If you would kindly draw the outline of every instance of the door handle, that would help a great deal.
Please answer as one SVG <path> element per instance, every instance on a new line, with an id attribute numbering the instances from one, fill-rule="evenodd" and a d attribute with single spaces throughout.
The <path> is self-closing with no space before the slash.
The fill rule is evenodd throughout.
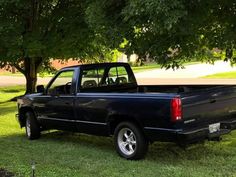
<path id="1" fill-rule="evenodd" d="M 211 96 L 216 97 L 219 95 L 216 93 Z"/>
<path id="2" fill-rule="evenodd" d="M 51 97 L 55 99 L 59 98 L 59 95 L 51 95 Z"/>
<path id="3" fill-rule="evenodd" d="M 210 103 L 215 103 L 216 101 L 216 99 L 210 99 Z"/>

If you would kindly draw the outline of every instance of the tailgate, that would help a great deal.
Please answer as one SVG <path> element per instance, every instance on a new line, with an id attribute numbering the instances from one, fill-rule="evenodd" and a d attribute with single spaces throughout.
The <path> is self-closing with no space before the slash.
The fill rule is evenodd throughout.
<path id="1" fill-rule="evenodd" d="M 206 127 L 212 124 L 225 121 L 230 120 L 236 119 L 236 86 L 218 86 L 216 87 L 203 89 L 192 92 L 186 93 L 181 94 L 182 101 L 183 107 L 183 129 L 189 129 L 202 127 Z"/>

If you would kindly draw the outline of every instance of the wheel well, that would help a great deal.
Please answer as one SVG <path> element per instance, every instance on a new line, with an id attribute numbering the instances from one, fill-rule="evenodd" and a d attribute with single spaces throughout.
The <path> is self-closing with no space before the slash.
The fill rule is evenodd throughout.
<path id="1" fill-rule="evenodd" d="M 19 114 L 19 119 L 20 125 L 21 127 L 25 127 L 26 121 L 25 114 L 28 112 L 34 112 L 32 108 L 28 107 L 22 107 L 21 109 L 20 107 Z"/>
<path id="2" fill-rule="evenodd" d="M 134 118 L 130 116 L 118 115 L 114 115 L 109 118 L 110 122 L 109 124 L 110 128 L 109 126 L 110 130 L 110 135 L 113 135 L 115 130 L 115 129 L 119 123 L 123 122 L 127 121 L 125 122 L 130 122 L 135 124 L 136 125 L 141 129 L 139 130 L 143 130 L 140 122 L 139 122 Z"/>

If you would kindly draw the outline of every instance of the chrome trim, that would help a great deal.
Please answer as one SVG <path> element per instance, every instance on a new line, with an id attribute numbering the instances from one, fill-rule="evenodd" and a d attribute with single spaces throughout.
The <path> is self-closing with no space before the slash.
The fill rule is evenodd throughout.
<path id="1" fill-rule="evenodd" d="M 123 98 L 136 99 L 163 99 L 167 100 L 172 98 L 173 97 L 177 95 L 165 95 L 161 94 L 159 95 L 158 93 L 154 94 L 148 94 L 150 95 L 145 94 L 135 93 L 131 94 L 129 93 L 123 94 L 125 93 L 77 93 L 76 96 L 76 98 L 107 98 L 112 98 L 119 99 Z"/>
<path id="2" fill-rule="evenodd" d="M 47 120 L 60 121 L 68 122 L 83 123 L 92 124 L 103 125 L 107 125 L 107 123 L 96 122 L 86 121 L 76 120 L 62 119 L 54 118 L 42 117 L 38 117 L 38 119 L 43 119 Z"/>
<path id="3" fill-rule="evenodd" d="M 45 95 L 40 95 L 40 97 L 45 98 L 75 98 L 75 95 L 61 95 L 57 96 Z"/>
<path id="4" fill-rule="evenodd" d="M 185 124 L 191 123 L 197 120 L 195 119 L 192 119 L 184 121 L 184 125 Z"/>
<path id="5" fill-rule="evenodd" d="M 148 127 L 144 127 L 144 129 L 151 130 L 157 130 L 166 131 L 177 132 L 184 131 L 181 129 L 172 129 L 162 128 Z"/>

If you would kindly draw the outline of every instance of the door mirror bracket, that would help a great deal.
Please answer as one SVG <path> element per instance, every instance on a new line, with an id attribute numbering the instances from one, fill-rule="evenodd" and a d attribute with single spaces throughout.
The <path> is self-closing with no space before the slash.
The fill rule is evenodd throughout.
<path id="1" fill-rule="evenodd" d="M 37 93 L 44 93 L 45 89 L 43 85 L 39 85 L 36 87 Z"/>

